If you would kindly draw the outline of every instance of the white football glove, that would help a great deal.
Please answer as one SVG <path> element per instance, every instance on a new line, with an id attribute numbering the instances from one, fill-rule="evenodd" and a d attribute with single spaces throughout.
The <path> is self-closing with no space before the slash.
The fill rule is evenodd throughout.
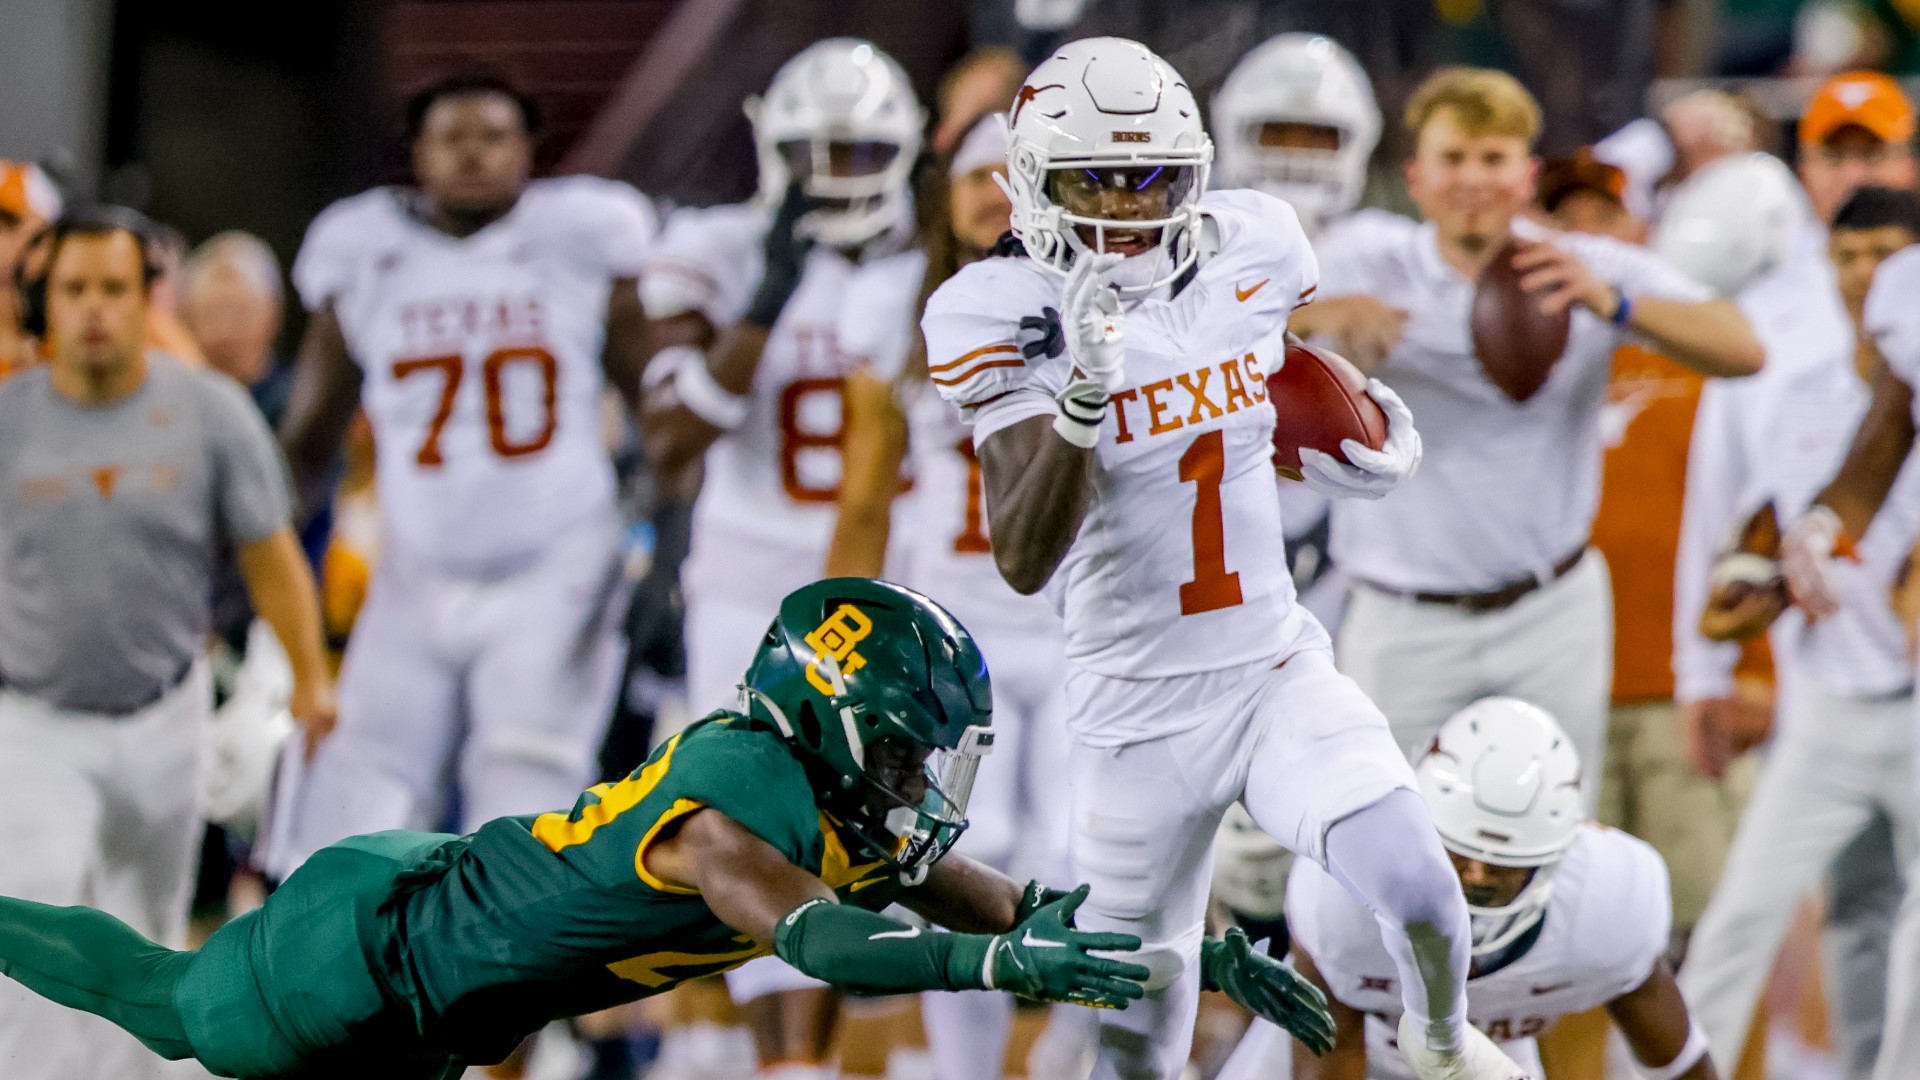
<path id="1" fill-rule="evenodd" d="M 1398 395 L 1379 379 L 1370 379 L 1365 392 L 1380 406 L 1388 419 L 1388 434 L 1383 448 L 1377 451 L 1353 439 L 1344 440 L 1340 446 L 1348 461 L 1344 462 L 1317 449 L 1301 448 L 1301 475 L 1310 488 L 1330 496 L 1378 499 L 1414 475 L 1423 456 L 1422 440 L 1414 424 L 1412 414 Z"/>
<path id="2" fill-rule="evenodd" d="M 1840 610 L 1840 597 L 1832 572 L 1832 560 L 1844 528 L 1836 513 L 1827 506 L 1815 504 L 1786 530 L 1781 541 L 1781 564 L 1793 599 L 1806 613 L 1810 620 L 1825 618 Z"/>
<path id="3" fill-rule="evenodd" d="M 1100 384 L 1108 395 L 1121 389 L 1124 379 L 1124 322 L 1120 312 L 1118 295 L 1107 278 L 1125 257 L 1116 253 L 1084 253 L 1078 257 L 1066 277 L 1062 295 L 1062 321 L 1066 333 L 1068 353 L 1079 373 Z"/>

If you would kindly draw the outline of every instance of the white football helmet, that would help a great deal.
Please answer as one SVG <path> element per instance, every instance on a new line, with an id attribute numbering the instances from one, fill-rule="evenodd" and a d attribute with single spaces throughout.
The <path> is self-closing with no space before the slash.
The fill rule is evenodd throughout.
<path id="1" fill-rule="evenodd" d="M 1148 255 L 1168 254 L 1168 267 L 1148 283 L 1119 286 L 1121 296 L 1139 297 L 1173 281 L 1196 261 L 1202 217 L 1198 202 L 1206 188 L 1213 151 L 1193 95 L 1183 78 L 1148 48 L 1128 39 L 1100 37 L 1066 43 L 1034 70 L 1018 93 L 1010 111 L 1009 174 L 1004 182 L 1013 206 L 1011 229 L 1033 261 L 1063 275 L 1078 253 L 1105 250 L 1106 231 L 1160 231 L 1159 245 Z M 1122 220 L 1070 213 L 1055 200 L 1049 186 L 1054 173 L 1069 169 L 1105 170 L 1124 167 L 1172 170 L 1167 217 L 1149 220 Z M 1075 226 L 1091 227 L 1095 240 L 1089 246 Z"/>
<path id="2" fill-rule="evenodd" d="M 1665 262 L 1724 296 L 1734 295 L 1790 256 L 1795 233 L 1812 218 L 1811 209 L 1794 175 L 1782 161 L 1763 152 L 1728 156 L 1704 166 L 1681 184 L 1671 197 L 1652 236 L 1651 247 Z"/>
<path id="3" fill-rule="evenodd" d="M 926 118 L 902 67 L 869 41 L 833 37 L 815 43 L 788 60 L 776 74 L 764 96 L 749 98 L 744 107 L 753 127 L 759 170 L 759 198 L 769 206 L 778 205 L 796 175 L 808 196 L 832 203 L 802 216 L 796 229 L 820 243 L 843 248 L 859 247 L 892 230 L 912 227 L 910 175 L 921 147 Z"/>
<path id="4" fill-rule="evenodd" d="M 1554 869 L 1575 841 L 1586 818 L 1581 796 L 1581 766 L 1570 737 L 1545 710 L 1514 698 L 1492 697 L 1479 700 L 1448 719 L 1415 769 L 1422 793 L 1445 847 L 1457 855 L 1496 866 L 1535 868 L 1532 877 L 1511 903 L 1497 907 L 1469 906 L 1474 956 L 1488 955 L 1514 942 L 1543 917 L 1552 892 Z"/>
<path id="5" fill-rule="evenodd" d="M 1215 181 L 1220 187 L 1257 189 L 1288 201 L 1311 227 L 1358 205 L 1366 184 L 1368 164 L 1382 133 L 1382 117 L 1368 77 L 1352 55 L 1329 37 L 1306 33 L 1284 33 L 1268 40 L 1241 58 L 1212 100 L 1212 124 L 1220 139 Z M 1331 150 L 1261 145 L 1262 130 L 1268 123 L 1289 123 L 1328 128 L 1338 133 L 1339 148 Z"/>

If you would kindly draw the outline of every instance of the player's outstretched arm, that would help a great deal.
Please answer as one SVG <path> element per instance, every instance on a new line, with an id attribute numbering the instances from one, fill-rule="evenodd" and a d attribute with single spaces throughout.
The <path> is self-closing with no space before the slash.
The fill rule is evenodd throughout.
<path id="1" fill-rule="evenodd" d="M 1641 986 L 1607 1004 L 1608 1013 L 1622 1032 L 1641 1067 L 1641 1075 L 1649 1080 L 1715 1080 L 1717 1074 L 1709 1056 L 1706 1036 L 1692 1021 L 1671 970 L 1663 959 Z"/>
<path id="2" fill-rule="evenodd" d="M 1914 390 L 1882 360 L 1876 364 L 1871 401 L 1837 476 L 1814 500 L 1833 510 L 1848 533 L 1856 538 L 1863 535 L 1885 501 L 1899 471 L 1915 441 L 1916 430 L 1913 415 Z"/>
<path id="3" fill-rule="evenodd" d="M 1090 502 L 1094 450 L 1072 444 L 1055 431 L 1055 419 L 1043 416 L 1025 419 L 989 437 L 978 449 L 989 520 L 993 523 L 994 557 L 1001 576 L 1019 593 L 1031 595 L 1045 586 L 1074 542 Z"/>
<path id="4" fill-rule="evenodd" d="M 893 386 L 863 369 L 848 376 L 844 388 L 844 436 L 841 448 L 842 470 L 836 524 L 825 567 L 825 576 L 881 577 L 889 538 L 891 506 L 900 489 L 900 469 L 907 450 L 907 422 L 893 398 Z"/>
<path id="5" fill-rule="evenodd" d="M 1090 954 L 1138 950 L 1139 939 L 1130 935 L 1085 933 L 1071 928 L 1072 914 L 1086 895 L 1085 887 L 1037 910 L 1019 926 L 1003 934 L 928 933 L 862 909 L 838 904 L 831 890 L 742 825 L 710 808 L 685 817 L 678 833 L 649 847 L 644 856 L 648 872 L 666 883 L 696 889 L 719 920 L 767 946 L 800 971 L 846 989 L 871 993 L 904 993 L 931 990 L 1003 989 L 1041 999 L 1119 1008 L 1144 995 L 1145 967 Z"/>
<path id="6" fill-rule="evenodd" d="M 287 409 L 279 428 L 278 439 L 289 464 L 299 521 L 304 521 L 328 502 L 334 462 L 359 404 L 362 373 L 352 359 L 333 308 L 329 304 L 311 313 L 299 348 Z"/>
<path id="7" fill-rule="evenodd" d="M 1333 1047 L 1324 1054 L 1319 1056 L 1293 1054 L 1293 1080 L 1367 1080 L 1367 1055 L 1363 1015 L 1334 997 L 1310 955 L 1296 940 L 1292 949 L 1294 966 L 1302 978 L 1320 990 L 1325 997 L 1327 1011 L 1333 1022 Z"/>

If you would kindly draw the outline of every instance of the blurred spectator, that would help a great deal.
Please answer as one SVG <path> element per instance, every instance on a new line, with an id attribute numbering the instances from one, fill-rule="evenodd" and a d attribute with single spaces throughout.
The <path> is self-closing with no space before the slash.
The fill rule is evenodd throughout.
<path id="1" fill-rule="evenodd" d="M 1916 110 L 1897 82 L 1883 74 L 1861 71 L 1829 79 L 1811 99 L 1799 123 L 1800 175 L 1817 217 L 1830 221 L 1842 202 L 1857 188 L 1866 184 L 1899 188 L 1914 187 L 1917 171 L 1912 143 L 1916 130 Z"/>
<path id="2" fill-rule="evenodd" d="M 19 296 L 16 291 L 14 269 L 29 243 L 61 209 L 61 196 L 46 174 L 38 165 L 0 161 L 0 379 L 35 360 L 34 345 L 21 329 Z"/>
<path id="3" fill-rule="evenodd" d="M 152 255 L 158 271 L 152 282 L 148 310 L 148 346 L 197 364 L 205 364 L 205 357 L 193 337 L 182 324 L 180 316 L 181 276 L 188 245 L 185 237 L 177 228 L 161 223 L 154 223 Z"/>
<path id="4" fill-rule="evenodd" d="M 930 150 L 939 155 L 950 153 L 959 137 L 982 115 L 1008 109 L 1024 80 L 1029 67 L 1013 49 L 1001 46 L 988 46 L 973 51 L 959 61 L 942 79 L 936 92 L 937 120 Z"/>
<path id="5" fill-rule="evenodd" d="M 184 265 L 182 292 L 181 319 L 204 353 L 210 365 L 249 387 L 270 423 L 277 423 L 285 402 L 290 370 L 277 362 L 273 349 L 281 329 L 283 310 L 283 287 L 279 263 L 267 243 L 246 232 L 230 231 L 216 235 L 195 249 Z"/>

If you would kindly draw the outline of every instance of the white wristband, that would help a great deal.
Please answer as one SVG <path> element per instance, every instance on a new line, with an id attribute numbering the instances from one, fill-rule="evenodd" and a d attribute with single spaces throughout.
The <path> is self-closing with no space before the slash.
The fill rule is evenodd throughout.
<path id="1" fill-rule="evenodd" d="M 746 396 L 735 394 L 721 387 L 713 378 L 702 353 L 690 346 L 681 345 L 664 350 L 654 360 L 654 364 L 669 363 L 674 387 L 680 402 L 698 417 L 722 431 L 730 431 L 740 426 L 746 419 L 750 410 L 750 401 Z"/>
<path id="2" fill-rule="evenodd" d="M 1001 937 L 997 936 L 989 940 L 982 968 L 981 979 L 985 990 L 992 991 L 997 989 L 996 980 L 994 976 L 994 955 Z"/>
<path id="3" fill-rule="evenodd" d="M 1708 1051 L 1708 1039 L 1698 1024 L 1691 1020 L 1687 1039 L 1681 1050 L 1672 1061 L 1663 1066 L 1655 1067 L 1641 1063 L 1640 1070 L 1646 1080 L 1675 1080 L 1695 1066 Z"/>
<path id="4" fill-rule="evenodd" d="M 1093 449 L 1098 443 L 1101 426 L 1099 419 L 1090 423 L 1077 419 L 1063 410 L 1054 417 L 1052 428 L 1064 441 L 1082 449 Z"/>

